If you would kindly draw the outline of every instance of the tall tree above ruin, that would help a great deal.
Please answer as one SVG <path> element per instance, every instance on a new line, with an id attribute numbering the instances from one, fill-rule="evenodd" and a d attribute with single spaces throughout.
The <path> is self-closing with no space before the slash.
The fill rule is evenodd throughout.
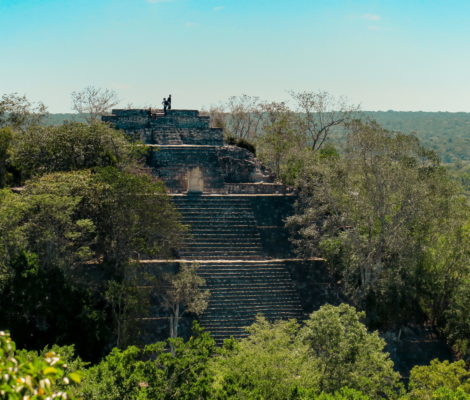
<path id="1" fill-rule="evenodd" d="M 119 103 L 119 100 L 116 92 L 112 90 L 104 88 L 97 88 L 93 86 L 88 86 L 80 91 L 75 91 L 71 93 L 72 101 L 72 109 L 85 117 L 86 120 L 90 123 L 97 122 L 100 116 L 105 114 L 113 107 Z"/>
<path id="2" fill-rule="evenodd" d="M 291 90 L 290 94 L 295 102 L 295 110 L 298 116 L 297 129 L 304 137 L 307 145 L 314 151 L 320 149 L 332 132 L 334 128 L 345 124 L 355 118 L 355 114 L 359 111 L 359 106 L 350 104 L 342 97 L 337 98 L 327 92 L 323 91 L 314 92 L 310 91 L 296 92 Z"/>

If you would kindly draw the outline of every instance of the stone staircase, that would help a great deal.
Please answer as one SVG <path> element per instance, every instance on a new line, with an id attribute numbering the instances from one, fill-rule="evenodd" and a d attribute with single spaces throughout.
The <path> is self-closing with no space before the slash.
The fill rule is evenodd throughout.
<path id="1" fill-rule="evenodd" d="M 208 307 L 200 319 L 201 325 L 212 333 L 218 343 L 231 336 L 238 338 L 246 336 L 245 328 L 253 323 L 257 314 L 262 314 L 270 320 L 303 317 L 299 298 L 289 273 L 282 262 L 267 258 L 264 254 L 259 232 L 250 202 L 242 196 L 212 195 L 187 195 L 172 197 L 182 215 L 184 223 L 189 224 L 191 229 L 179 254 L 180 259 L 196 260 L 200 263 L 199 275 L 205 279 L 207 288 L 211 294 Z"/>
<path id="2" fill-rule="evenodd" d="M 199 275 L 206 280 L 206 285 L 211 294 L 208 307 L 200 319 L 201 325 L 210 332 L 218 344 L 230 336 L 239 338 L 247 336 L 245 328 L 253 323 L 257 314 L 261 314 L 270 320 L 286 319 L 293 318 L 298 319 L 302 317 L 302 311 L 298 295 L 293 285 L 291 277 L 283 264 L 266 260 L 258 262 L 247 262 L 239 261 L 232 263 L 227 262 L 209 263 L 200 262 Z"/>

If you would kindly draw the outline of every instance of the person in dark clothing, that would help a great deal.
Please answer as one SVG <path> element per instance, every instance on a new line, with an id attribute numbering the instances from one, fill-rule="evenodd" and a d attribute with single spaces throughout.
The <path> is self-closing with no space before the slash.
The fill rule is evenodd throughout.
<path id="1" fill-rule="evenodd" d="M 163 102 L 162 102 L 164 113 L 166 114 L 168 106 L 168 100 L 165 98 L 163 98 Z"/>
<path id="2" fill-rule="evenodd" d="M 168 97 L 167 101 L 168 109 L 169 110 L 171 110 L 171 103 L 172 99 L 171 98 L 171 93 Z"/>

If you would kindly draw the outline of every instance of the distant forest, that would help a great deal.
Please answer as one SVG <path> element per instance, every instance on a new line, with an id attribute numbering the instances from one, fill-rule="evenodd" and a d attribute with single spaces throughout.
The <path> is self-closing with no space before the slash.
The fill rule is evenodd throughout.
<path id="1" fill-rule="evenodd" d="M 418 137 L 425 146 L 436 151 L 439 155 L 444 163 L 455 163 L 461 161 L 470 161 L 470 113 L 428 112 L 403 112 L 391 111 L 383 112 L 365 112 L 365 114 L 376 120 L 381 125 L 387 129 L 410 133 L 415 132 Z"/>
<path id="2" fill-rule="evenodd" d="M 458 164 L 463 161 L 466 162 L 470 161 L 470 113 L 426 112 L 376 111 L 378 112 L 364 111 L 365 115 L 375 120 L 386 129 L 410 133 L 415 132 L 418 137 L 424 146 L 437 152 L 444 163 Z M 62 114 L 49 114 L 45 122 L 48 125 L 60 125 L 65 121 L 85 122 L 85 116 L 69 113 Z"/>

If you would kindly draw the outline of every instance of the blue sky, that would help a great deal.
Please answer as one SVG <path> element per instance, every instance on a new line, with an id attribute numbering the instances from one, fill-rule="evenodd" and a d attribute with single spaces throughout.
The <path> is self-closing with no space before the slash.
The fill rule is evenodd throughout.
<path id="1" fill-rule="evenodd" d="M 202 108 L 223 101 L 231 95 L 250 94 L 269 100 L 287 100 L 289 90 L 326 90 L 335 95 L 343 95 L 366 110 L 470 111 L 470 0 L 165 0 L 0 0 L 0 93 L 20 92 L 35 100 L 42 100 L 52 112 L 70 112 L 70 93 L 89 85 L 116 89 L 124 105 L 131 103 L 137 106 L 159 105 L 163 97 L 172 92 L 175 108 Z"/>

